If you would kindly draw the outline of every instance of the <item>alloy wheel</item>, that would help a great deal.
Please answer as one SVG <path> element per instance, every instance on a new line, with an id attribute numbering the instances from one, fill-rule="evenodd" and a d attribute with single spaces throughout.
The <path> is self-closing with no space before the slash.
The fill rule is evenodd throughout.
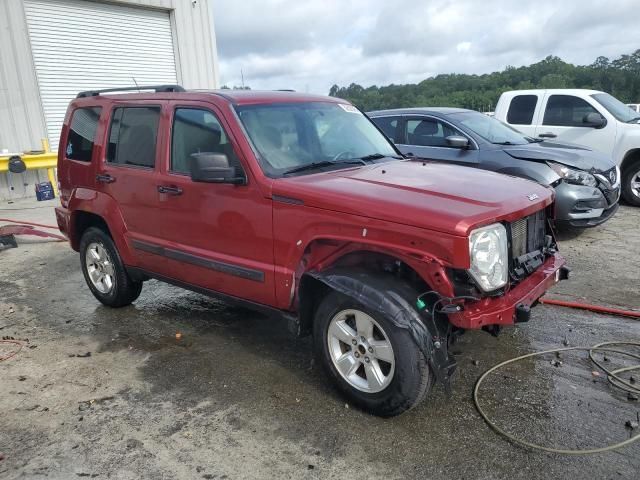
<path id="1" fill-rule="evenodd" d="M 86 250 L 85 256 L 87 273 L 92 284 L 100 293 L 107 294 L 114 288 L 114 268 L 113 263 L 104 245 L 95 242 L 89 244 Z"/>
<path id="2" fill-rule="evenodd" d="M 395 358 L 392 345 L 387 335 L 379 324 L 369 315 L 359 310 L 353 309 L 347 309 L 336 314 L 329 323 L 327 339 L 330 357 L 334 366 L 341 376 L 351 387 L 366 393 L 375 393 L 384 390 L 390 383 L 394 375 L 395 363 Z"/>

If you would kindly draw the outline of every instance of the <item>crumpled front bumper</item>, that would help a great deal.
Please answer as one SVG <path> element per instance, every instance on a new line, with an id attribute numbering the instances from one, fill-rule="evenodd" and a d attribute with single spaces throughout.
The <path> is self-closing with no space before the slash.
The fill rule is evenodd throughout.
<path id="1" fill-rule="evenodd" d="M 560 254 L 556 253 L 550 257 L 534 272 L 516 286 L 506 291 L 501 297 L 486 297 L 479 301 L 464 304 L 464 311 L 457 313 L 449 314 L 449 321 L 455 326 L 466 329 L 477 329 L 490 325 L 509 325 L 517 323 L 516 315 L 519 310 L 525 311 L 530 307 L 550 288 L 563 279 L 567 278 L 568 270 L 565 266 L 565 260 Z"/>
<path id="2" fill-rule="evenodd" d="M 603 223 L 613 216 L 617 210 L 620 196 L 620 185 L 606 191 L 601 188 L 570 184 L 563 182 L 555 187 L 556 196 L 555 200 L 556 206 L 555 219 L 558 224 L 579 228 L 593 227 Z"/>

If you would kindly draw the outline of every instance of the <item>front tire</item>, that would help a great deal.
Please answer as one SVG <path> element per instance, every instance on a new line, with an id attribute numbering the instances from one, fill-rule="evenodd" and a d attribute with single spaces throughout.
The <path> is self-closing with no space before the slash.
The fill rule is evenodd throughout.
<path id="1" fill-rule="evenodd" d="M 385 417 L 398 415 L 420 403 L 428 393 L 433 383 L 433 376 L 425 359 L 408 330 L 399 327 L 379 313 L 371 311 L 350 297 L 333 291 L 323 299 L 316 313 L 314 324 L 314 345 L 316 356 L 339 389 L 353 404 L 373 414 Z"/>
<path id="2" fill-rule="evenodd" d="M 640 160 L 636 160 L 626 167 L 623 175 L 622 176 L 622 195 L 625 201 L 631 205 L 640 207 Z"/>
<path id="3" fill-rule="evenodd" d="M 80 255 L 83 274 L 86 282 L 94 296 L 102 303 L 107 306 L 116 308 L 129 305 L 137 299 L 141 292 L 142 282 L 132 280 L 128 274 L 115 245 L 110 236 L 101 229 L 94 227 L 90 227 L 83 234 L 80 244 Z"/>

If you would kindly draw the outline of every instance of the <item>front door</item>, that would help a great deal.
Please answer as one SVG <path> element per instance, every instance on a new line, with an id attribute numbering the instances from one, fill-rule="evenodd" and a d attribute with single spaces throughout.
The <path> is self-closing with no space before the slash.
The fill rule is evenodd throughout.
<path id="1" fill-rule="evenodd" d="M 577 144 L 611 155 L 615 143 L 616 131 L 616 122 L 609 120 L 603 128 L 594 128 L 585 124 L 584 120 L 585 116 L 591 113 L 595 113 L 601 116 L 609 117 L 598 110 L 595 106 L 584 99 L 572 95 L 546 94 L 543 102 L 542 119 L 536 130 L 536 134 L 539 138 Z"/>
<path id="2" fill-rule="evenodd" d="M 209 104 L 192 103 L 171 105 L 171 136 L 158 185 L 160 192 L 160 206 L 163 220 L 162 241 L 170 275 L 181 282 L 264 304 L 274 304 L 274 282 L 272 212 L 271 199 L 265 197 L 248 173 L 235 142 L 217 110 Z M 245 176 L 248 182 L 244 185 L 193 182 L 189 174 L 192 155 L 223 152 L 237 171 L 238 176 Z"/>
<path id="3" fill-rule="evenodd" d="M 478 151 L 473 141 L 466 135 L 447 122 L 441 120 L 434 117 L 422 116 L 418 117 L 404 117 L 401 138 L 402 142 L 397 145 L 401 152 L 405 154 L 412 153 L 415 157 L 476 166 L 478 162 Z M 450 136 L 461 136 L 469 139 L 469 148 L 462 149 L 458 147 L 449 146 L 446 139 Z"/>

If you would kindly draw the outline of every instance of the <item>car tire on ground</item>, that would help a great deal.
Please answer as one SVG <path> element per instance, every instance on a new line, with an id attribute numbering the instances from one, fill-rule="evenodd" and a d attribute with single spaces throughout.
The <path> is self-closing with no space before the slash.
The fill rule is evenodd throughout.
<path id="1" fill-rule="evenodd" d="M 640 159 L 633 162 L 625 168 L 624 174 L 622 176 L 622 196 L 626 202 L 634 206 L 640 206 Z"/>
<path id="2" fill-rule="evenodd" d="M 370 413 L 385 417 L 398 415 L 420 403 L 431 389 L 434 377 L 423 354 L 418 348 L 409 331 L 397 326 L 378 312 L 373 312 L 352 298 L 332 290 L 322 301 L 316 313 L 314 323 L 314 346 L 316 356 L 339 389 L 351 403 Z"/>
<path id="3" fill-rule="evenodd" d="M 86 282 L 94 296 L 104 305 L 117 308 L 129 305 L 140 296 L 142 286 L 142 282 L 132 280 L 128 274 L 112 238 L 100 228 L 90 227 L 83 234 L 80 244 L 80 256 L 82 269 Z"/>

